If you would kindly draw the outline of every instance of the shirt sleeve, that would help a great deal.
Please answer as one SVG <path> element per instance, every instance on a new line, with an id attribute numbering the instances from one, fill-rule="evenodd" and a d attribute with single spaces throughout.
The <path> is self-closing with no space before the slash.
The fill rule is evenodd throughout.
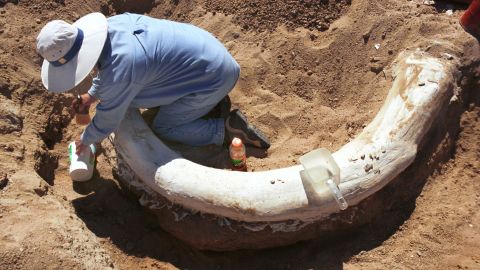
<path id="1" fill-rule="evenodd" d="M 100 98 L 97 94 L 98 85 L 96 84 L 97 83 L 95 82 L 99 80 L 97 77 L 93 79 L 93 81 L 92 85 L 88 91 L 88 94 L 91 96 L 97 98 L 95 99 L 100 99 Z"/>
<path id="2" fill-rule="evenodd" d="M 135 96 L 137 88 L 136 84 L 123 83 L 121 84 L 117 84 L 106 86 L 103 85 L 101 90 L 102 94 L 100 96 L 97 91 L 98 89 L 91 88 L 93 96 L 100 98 L 100 102 L 96 107 L 96 112 L 94 117 L 81 136 L 81 140 L 83 144 L 87 145 L 99 142 L 105 138 L 111 133 L 115 131 L 124 117 L 126 112 Z"/>

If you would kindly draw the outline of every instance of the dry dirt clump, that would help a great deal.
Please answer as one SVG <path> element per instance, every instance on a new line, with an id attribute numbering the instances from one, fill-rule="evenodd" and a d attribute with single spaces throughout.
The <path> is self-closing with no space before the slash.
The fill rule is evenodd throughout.
<path id="1" fill-rule="evenodd" d="M 206 9 L 233 15 L 235 23 L 241 25 L 243 29 L 259 31 L 275 29 L 278 25 L 283 24 L 289 28 L 302 27 L 313 30 L 318 30 L 323 31 L 327 30 L 332 22 L 342 15 L 351 3 L 351 0 L 304 0 L 284 1 L 264 0 L 258 1 L 226 0 L 205 1 Z"/>

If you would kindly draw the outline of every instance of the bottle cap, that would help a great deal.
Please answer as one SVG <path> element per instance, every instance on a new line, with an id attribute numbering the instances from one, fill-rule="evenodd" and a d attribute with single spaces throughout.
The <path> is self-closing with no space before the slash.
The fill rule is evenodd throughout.
<path id="1" fill-rule="evenodd" d="M 234 137 L 232 141 L 232 146 L 235 147 L 241 147 L 242 145 L 243 144 L 241 139 L 236 137 Z"/>

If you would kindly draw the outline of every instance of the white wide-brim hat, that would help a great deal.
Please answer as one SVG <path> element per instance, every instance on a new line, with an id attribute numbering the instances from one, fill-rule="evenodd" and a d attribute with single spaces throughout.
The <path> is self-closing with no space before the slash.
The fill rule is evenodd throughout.
<path id="1" fill-rule="evenodd" d="M 97 62 L 103 49 L 107 36 L 107 19 L 102 13 L 89 13 L 72 24 L 83 32 L 83 41 L 77 54 L 70 60 L 60 66 L 56 66 L 45 59 L 42 66 L 41 75 L 43 84 L 49 91 L 58 93 L 70 90 L 82 82 L 85 78 L 92 70 Z"/>

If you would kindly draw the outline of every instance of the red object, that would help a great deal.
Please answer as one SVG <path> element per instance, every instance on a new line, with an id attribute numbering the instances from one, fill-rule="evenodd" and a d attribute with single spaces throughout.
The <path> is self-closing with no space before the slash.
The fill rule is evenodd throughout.
<path id="1" fill-rule="evenodd" d="M 470 4 L 468 8 L 463 15 L 460 20 L 460 23 L 464 29 L 466 31 L 475 37 L 480 40 L 480 0 L 473 0 Z"/>

